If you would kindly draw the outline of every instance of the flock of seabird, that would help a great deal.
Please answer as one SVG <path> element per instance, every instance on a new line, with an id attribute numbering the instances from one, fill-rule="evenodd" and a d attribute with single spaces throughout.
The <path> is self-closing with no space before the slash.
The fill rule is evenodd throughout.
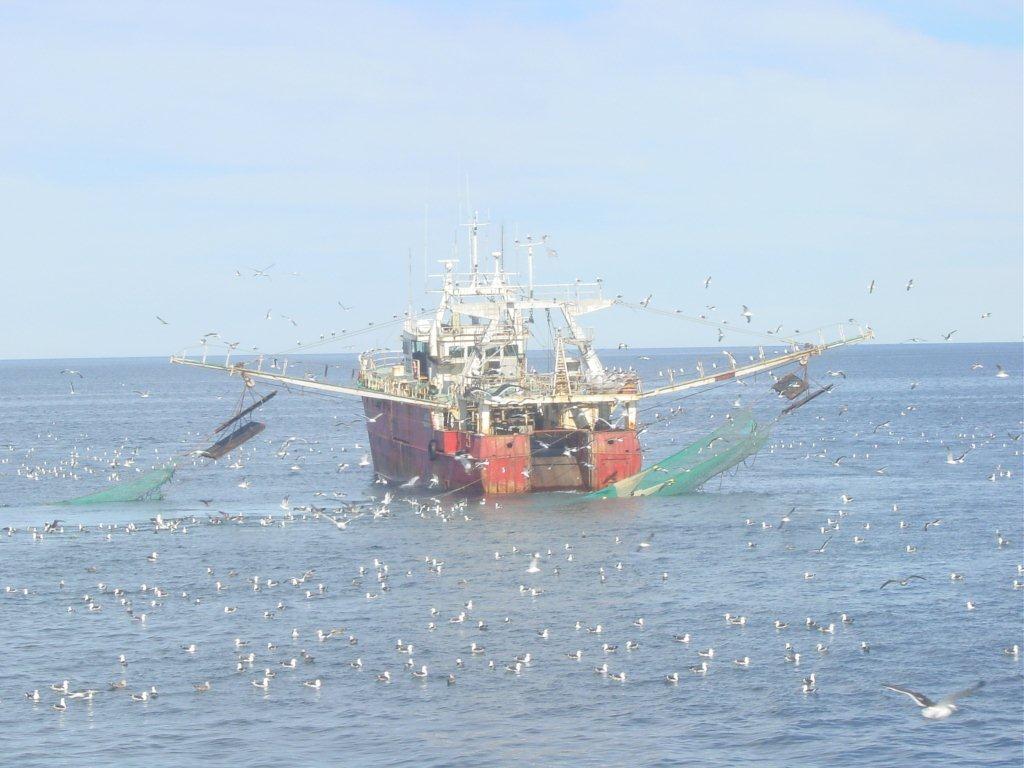
<path id="1" fill-rule="evenodd" d="M 371 641 L 344 626 L 299 627 L 287 621 L 295 602 L 320 600 L 330 591 L 344 589 L 349 598 L 369 603 L 405 586 L 418 575 L 440 578 L 448 566 L 443 560 L 426 553 L 417 569 L 399 569 L 377 556 L 351 573 L 348 584 L 326 584 L 312 567 L 275 578 L 204 567 L 202 587 L 179 591 L 148 581 L 136 587 L 109 583 L 94 565 L 85 570 L 96 585 L 82 595 L 71 595 L 64 579 L 48 588 L 65 599 L 67 614 L 122 613 L 126 620 L 144 625 L 175 605 L 179 611 L 215 601 L 227 620 L 240 609 L 242 593 L 261 602 L 244 601 L 248 614 L 258 611 L 278 628 L 278 636 L 261 647 L 240 635 L 227 647 L 209 647 L 199 638 L 182 636 L 179 648 L 187 656 L 214 654 L 220 659 L 221 676 L 188 681 L 188 691 L 197 696 L 219 687 L 246 687 L 264 694 L 294 686 L 315 691 L 338 683 L 338 662 L 357 672 L 364 670 L 362 647 Z M 855 623 L 853 616 L 840 611 L 826 617 L 777 617 L 770 626 L 778 638 L 778 651 L 756 647 L 722 661 L 714 646 L 701 646 L 694 634 L 670 630 L 640 615 L 613 632 L 606 623 L 577 620 L 572 626 L 536 626 L 534 642 L 563 644 L 564 664 L 580 664 L 590 658 L 594 675 L 622 685 L 634 681 L 614 660 L 624 654 L 640 656 L 651 632 L 664 634 L 691 656 L 693 662 L 655 675 L 670 686 L 680 685 L 684 678 L 722 674 L 723 666 L 741 670 L 760 665 L 787 664 L 797 668 L 831 652 L 831 643 Z M 283 514 L 251 516 L 222 512 L 168 519 L 158 515 L 145 524 L 71 525 L 57 519 L 26 529 L 3 528 L 5 538 L 31 535 L 35 541 L 96 536 L 101 541 L 151 532 L 164 535 L 189 535 L 208 526 L 250 526 L 272 529 L 306 522 L 344 532 L 349 524 L 371 524 L 407 513 L 423 519 L 449 523 L 472 522 L 474 506 L 494 504 L 487 500 L 420 498 L 386 493 L 359 503 L 333 499 L 297 507 L 282 499 Z M 393 646 L 394 662 L 372 672 L 380 685 L 396 684 L 402 677 L 424 685 L 436 680 L 454 686 L 468 663 L 497 674 L 528 675 L 538 662 L 531 648 L 504 658 L 491 656 L 485 643 L 490 634 L 508 630 L 512 620 L 491 606 L 486 612 L 472 596 L 446 612 L 431 606 L 421 628 L 433 634 L 447 625 L 476 636 L 465 643 L 465 651 L 437 670 L 438 663 L 421 663 L 417 646 L 396 636 Z M 24 694 L 29 703 L 62 712 L 80 703 L 88 706 L 107 696 L 122 696 L 140 704 L 154 701 L 162 694 L 152 684 L 130 685 L 126 675 L 103 684 L 43 681 Z M 534 584 L 518 583 L 515 593 L 534 600 L 553 590 L 563 570 L 574 567 L 577 542 L 565 541 L 559 547 L 528 551 L 516 546 L 493 552 L 493 559 L 519 561 L 525 578 Z M 927 719 L 942 719 L 956 712 L 958 699 L 981 690 L 983 681 L 935 702 L 904 686 L 886 683 L 885 687 L 913 698 Z M 637 558 L 648 557 L 658 546 L 653 532 L 631 542 L 615 536 L 608 550 Z M 824 553 L 828 543 L 851 519 L 852 496 L 843 495 L 841 508 L 820 527 L 827 539 L 810 557 Z M 793 508 L 774 521 L 745 519 L 744 525 L 765 532 L 783 531 L 800 512 Z M 928 578 L 911 572 L 884 580 L 879 589 L 913 588 Z M 748 616 L 728 611 L 721 614 L 724 626 L 742 635 L 752 623 Z M 794 687 L 805 696 L 819 692 L 818 673 L 813 671 Z M 610 573 L 629 567 L 621 560 L 596 568 L 595 582 L 605 583 Z M 9 599 L 28 596 L 31 588 L 7 585 L 3 595 Z M 158 547 L 140 559 L 152 567 L 163 562 Z M 861 653 L 873 652 L 868 638 L 853 641 Z M 1002 652 L 1017 661 L 1020 647 L 1012 643 Z M 126 671 L 131 661 L 121 652 L 115 662 Z M 1000 534 L 993 546 L 1004 549 L 1009 542 Z M 931 519 L 921 527 L 922 533 L 941 524 Z M 959 583 L 965 576 L 953 571 L 948 579 Z M 1019 579 L 1012 580 L 1012 589 L 1024 587 Z M 1016 576 L 1024 576 L 1024 566 L 1017 565 Z M 670 580 L 668 572 L 659 575 L 662 582 Z"/>
<path id="2" fill-rule="evenodd" d="M 298 601 L 317 601 L 330 590 L 345 589 L 350 597 L 372 604 L 414 577 L 413 569 L 398 570 L 378 555 L 352 573 L 348 584 L 325 584 L 311 567 L 275 579 L 206 567 L 203 587 L 180 591 L 147 582 L 138 587 L 108 583 L 94 567 L 88 572 L 99 580 L 83 595 L 65 594 L 65 581 L 49 586 L 65 597 L 67 614 L 122 613 L 128 621 L 144 624 L 169 608 L 219 602 L 227 622 L 240 608 L 229 597 L 243 590 L 261 600 L 262 617 L 281 626 L 280 636 L 261 647 L 239 635 L 229 647 L 209 647 L 199 638 L 180 637 L 181 652 L 189 656 L 214 654 L 220 661 L 222 676 L 188 681 L 187 692 L 198 696 L 220 687 L 245 687 L 266 695 L 281 689 L 296 688 L 317 691 L 337 683 L 337 671 L 325 671 L 324 655 L 358 673 L 365 669 L 360 648 L 372 641 L 343 626 L 286 627 L 290 608 Z M 769 664 L 801 665 L 831 652 L 832 643 L 853 626 L 854 618 L 840 610 L 824 617 L 777 617 L 770 626 L 779 639 L 777 650 L 753 647 L 723 661 L 712 645 L 701 645 L 697 634 L 636 616 L 628 627 L 611 632 L 606 622 L 577 620 L 574 625 L 534 627 L 535 643 L 564 645 L 559 654 L 565 665 L 583 665 L 589 658 L 594 675 L 625 686 L 635 680 L 615 661 L 625 655 L 641 656 L 650 633 L 660 633 L 683 649 L 680 668 L 654 671 L 648 677 L 676 687 L 689 676 L 702 677 Z M 38 542 L 53 538 L 98 535 L 103 540 L 151 531 L 167 535 L 185 535 L 208 526 L 258 526 L 269 529 L 301 523 L 322 524 L 339 532 L 409 513 L 430 521 L 471 522 L 475 504 L 499 505 L 492 500 L 428 496 L 436 485 L 433 478 L 418 478 L 397 495 L 390 490 L 362 502 L 350 502 L 342 492 L 317 491 L 313 503 L 295 507 L 286 496 L 280 503 L 283 514 L 249 516 L 220 512 L 166 519 L 159 515 L 146 524 L 74 525 L 58 520 L 20 530 L 9 526 L 1 530 L 6 537 L 29 535 Z M 463 654 L 442 662 L 422 663 L 414 643 L 393 639 L 394 662 L 371 671 L 379 685 L 393 685 L 403 678 L 422 684 L 456 685 L 468 664 L 511 677 L 527 674 L 538 665 L 537 655 L 528 648 L 506 657 L 491 656 L 484 639 L 512 623 L 495 605 L 486 610 L 472 597 L 446 613 L 432 607 L 421 629 L 441 633 L 446 625 L 474 633 Z M 153 459 L 127 443 L 111 451 L 76 447 L 60 461 L 33 461 L 34 448 L 21 449 L 17 475 L 32 480 L 101 478 L 117 482 Z M 873 456 L 883 439 L 900 446 L 908 435 L 893 425 L 912 417 L 918 406 L 908 402 L 884 420 L 853 432 L 853 438 L 870 437 L 873 448 L 834 457 L 826 440 L 772 444 L 767 451 L 802 450 L 805 460 L 826 462 L 837 471 L 867 471 L 883 476 L 889 467 L 876 465 Z M 122 696 L 144 705 L 162 695 L 152 684 L 130 685 L 125 675 L 100 687 L 42 680 L 24 695 L 32 706 L 49 706 L 57 712 L 109 696 Z M 554 587 L 537 585 L 574 566 L 575 541 L 544 549 L 494 551 L 493 559 L 521 559 L 524 580 L 508 598 L 540 599 Z M 963 466 L 977 449 L 999 443 L 1019 458 L 1021 434 L 961 432 L 951 440 L 919 434 L 920 442 L 937 442 L 946 453 L 946 465 Z M 871 521 L 854 525 L 855 498 L 844 492 L 836 511 L 817 523 L 823 542 L 808 553 L 811 560 L 826 553 L 833 539 L 854 526 L 850 539 L 856 547 L 870 543 Z M 910 696 L 927 719 L 943 719 L 957 712 L 957 700 L 982 690 L 983 681 L 935 701 L 905 686 L 885 683 L 883 688 Z M 304 455 L 322 452 L 317 443 L 293 436 L 276 447 L 274 456 L 289 463 L 290 472 L 302 471 Z M 879 590 L 914 589 L 939 577 L 904 571 L 882 581 Z M 799 513 L 807 525 L 808 515 L 792 509 L 771 520 L 744 520 L 746 528 L 764 532 L 783 531 Z M 633 542 L 613 541 L 610 548 L 628 550 L 626 557 L 646 557 L 657 547 L 653 532 Z M 648 416 L 652 427 L 665 427 L 684 410 L 670 401 Z M 937 517 L 921 522 L 898 521 L 898 531 L 917 530 L 932 537 L 945 521 Z M 444 560 L 424 553 L 417 575 L 440 577 L 447 569 Z M 742 635 L 752 620 L 731 610 L 722 613 L 725 627 Z M 805 696 L 819 692 L 818 672 L 812 671 L 793 688 Z M 337 472 L 371 464 L 364 447 L 356 443 L 357 460 L 338 462 Z M 595 583 L 606 583 L 611 573 L 625 567 L 621 559 L 594 572 Z M 992 482 L 1011 478 L 1014 471 L 1000 464 L 984 471 Z M 31 587 L 6 585 L 3 597 L 12 600 L 29 595 Z M 237 451 L 228 468 L 243 472 L 250 448 Z M 1023 589 L 1024 567 L 1018 565 L 1008 588 Z M 862 653 L 873 653 L 869 638 L 857 637 L 852 643 Z M 993 547 L 1003 551 L 1012 543 L 996 531 Z M 1001 652 L 1018 661 L 1019 644 L 1011 642 Z M 144 558 L 153 567 L 161 562 L 158 547 Z M 362 426 L 363 419 L 337 420 L 336 426 Z M 268 278 L 271 267 L 251 270 L 253 278 Z M 84 379 L 80 370 L 64 369 L 69 381 Z M 236 485 L 246 491 L 254 486 L 246 475 Z M 740 316 L 749 324 L 754 313 L 744 305 Z M 951 572 L 950 582 L 964 582 L 964 573 Z M 903 553 L 913 557 L 917 545 L 908 542 Z M 801 574 L 804 582 L 816 579 L 811 568 Z M 116 662 L 126 670 L 130 661 L 121 653 Z M 755 550 L 759 544 L 750 537 L 744 548 Z M 140 398 L 150 398 L 150 390 L 134 390 Z M 844 371 L 828 371 L 829 376 L 847 378 Z M 848 409 L 841 405 L 837 418 L 848 417 Z M 976 602 L 968 598 L 966 610 L 977 610 Z M 1001 365 L 995 376 L 1009 377 Z M 52 429 L 44 437 L 57 440 Z"/>

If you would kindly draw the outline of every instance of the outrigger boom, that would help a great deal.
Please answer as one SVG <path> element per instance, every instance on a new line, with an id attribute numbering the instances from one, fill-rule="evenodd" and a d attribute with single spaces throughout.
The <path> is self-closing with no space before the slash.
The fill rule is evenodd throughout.
<path id="1" fill-rule="evenodd" d="M 358 385 L 349 386 L 329 383 L 312 378 L 291 376 L 262 370 L 263 357 L 256 358 L 256 367 L 250 367 L 244 362 L 219 364 L 191 358 L 183 354 L 171 356 L 170 363 L 207 369 L 287 387 L 293 386 L 325 393 L 375 398 L 394 402 L 419 405 L 439 410 L 454 406 L 453 398 L 436 395 L 414 397 L 388 392 L 382 389 Z M 772 358 L 764 358 L 763 347 L 759 348 L 761 357 L 755 362 L 644 391 L 616 394 L 615 399 L 622 404 L 763 373 L 794 363 L 804 365 L 812 358 L 833 349 L 873 339 L 874 333 L 870 328 L 857 335 L 814 345 L 806 344 L 797 349 Z M 608 395 L 569 393 L 564 395 L 539 395 L 520 397 L 487 396 L 481 401 L 495 405 L 539 405 L 561 403 L 590 403 L 607 401 Z"/>

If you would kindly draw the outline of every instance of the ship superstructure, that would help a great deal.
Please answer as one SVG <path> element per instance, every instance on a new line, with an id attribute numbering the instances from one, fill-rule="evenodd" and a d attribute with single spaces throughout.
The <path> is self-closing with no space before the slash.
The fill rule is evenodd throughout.
<path id="1" fill-rule="evenodd" d="M 706 386 L 807 361 L 830 348 L 869 338 L 871 331 L 816 344 L 793 344 L 782 353 L 769 358 L 761 348 L 756 358 L 742 367 L 729 355 L 729 367 L 684 380 L 644 391 L 636 371 L 605 368 L 594 345 L 593 333 L 579 322 L 586 315 L 615 306 L 621 300 L 605 298 L 602 283 L 534 284 L 534 250 L 547 248 L 544 239 L 516 243 L 525 253 L 527 279 L 505 269 L 503 250 L 491 252 L 492 268 L 480 268 L 479 221 L 474 217 L 469 228 L 469 272 L 460 272 L 457 259 L 441 261 L 439 302 L 432 314 L 406 314 L 399 350 L 371 350 L 360 355 L 353 382 L 342 385 L 312 376 L 288 376 L 287 365 L 266 371 L 265 360 L 215 363 L 183 355 L 172 357 L 172 362 L 226 371 L 251 383 L 258 381 L 362 398 L 375 472 L 390 483 L 497 494 L 573 489 L 595 491 L 628 478 L 641 470 L 642 451 L 638 436 L 637 405 L 643 399 Z M 528 347 L 540 328 L 550 337 L 549 371 L 532 368 Z"/>

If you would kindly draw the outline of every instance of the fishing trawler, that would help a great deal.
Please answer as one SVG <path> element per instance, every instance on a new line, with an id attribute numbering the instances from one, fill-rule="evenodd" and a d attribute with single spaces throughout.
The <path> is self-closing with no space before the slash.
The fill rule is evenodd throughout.
<path id="1" fill-rule="evenodd" d="M 287 361 L 269 366 L 266 358 L 231 363 L 230 349 L 222 363 L 209 360 L 205 345 L 201 357 L 174 355 L 170 362 L 210 369 L 242 378 L 250 388 L 256 382 L 336 396 L 361 397 L 374 469 L 383 482 L 449 491 L 462 490 L 490 495 L 562 490 L 593 492 L 620 487 L 643 475 L 638 408 L 640 401 L 796 366 L 805 372 L 774 379 L 777 394 L 792 400 L 806 391 L 808 360 L 834 348 L 870 338 L 870 329 L 814 343 L 773 339 L 775 346 L 786 345 L 771 356 L 761 347 L 749 363 L 741 365 L 728 353 L 729 366 L 706 371 L 699 363 L 695 377 L 646 389 L 634 370 L 607 368 L 600 359 L 592 333 L 579 324 L 582 317 L 620 304 L 650 310 L 650 298 L 636 305 L 604 295 L 603 283 L 537 284 L 534 280 L 534 253 L 547 245 L 545 239 L 514 243 L 525 252 L 526 280 L 505 268 L 503 249 L 492 252 L 493 269 L 480 267 L 478 218 L 469 222 L 469 272 L 460 272 L 458 259 L 441 261 L 440 302 L 433 312 L 404 316 L 400 350 L 361 353 L 352 382 L 332 382 L 324 375 L 289 376 Z M 551 325 L 551 370 L 536 371 L 528 357 L 528 340 L 537 321 Z M 726 437 L 718 436 L 695 454 L 728 450 Z"/>

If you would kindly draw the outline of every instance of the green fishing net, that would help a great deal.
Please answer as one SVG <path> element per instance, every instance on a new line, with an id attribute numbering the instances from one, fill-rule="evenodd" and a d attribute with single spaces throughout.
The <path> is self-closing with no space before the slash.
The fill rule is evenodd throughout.
<path id="1" fill-rule="evenodd" d="M 733 413 L 730 420 L 710 434 L 643 471 L 598 491 L 585 495 L 583 499 L 618 498 L 633 496 L 671 496 L 693 492 L 710 479 L 728 470 L 754 454 L 764 445 L 769 436 L 770 428 L 760 426 L 749 411 Z"/>
<path id="2" fill-rule="evenodd" d="M 153 470 L 134 479 L 116 484 L 105 489 L 83 496 L 61 502 L 61 504 L 78 505 L 139 501 L 148 499 L 157 500 L 162 498 L 161 487 L 173 477 L 175 467 L 174 464 Z"/>

